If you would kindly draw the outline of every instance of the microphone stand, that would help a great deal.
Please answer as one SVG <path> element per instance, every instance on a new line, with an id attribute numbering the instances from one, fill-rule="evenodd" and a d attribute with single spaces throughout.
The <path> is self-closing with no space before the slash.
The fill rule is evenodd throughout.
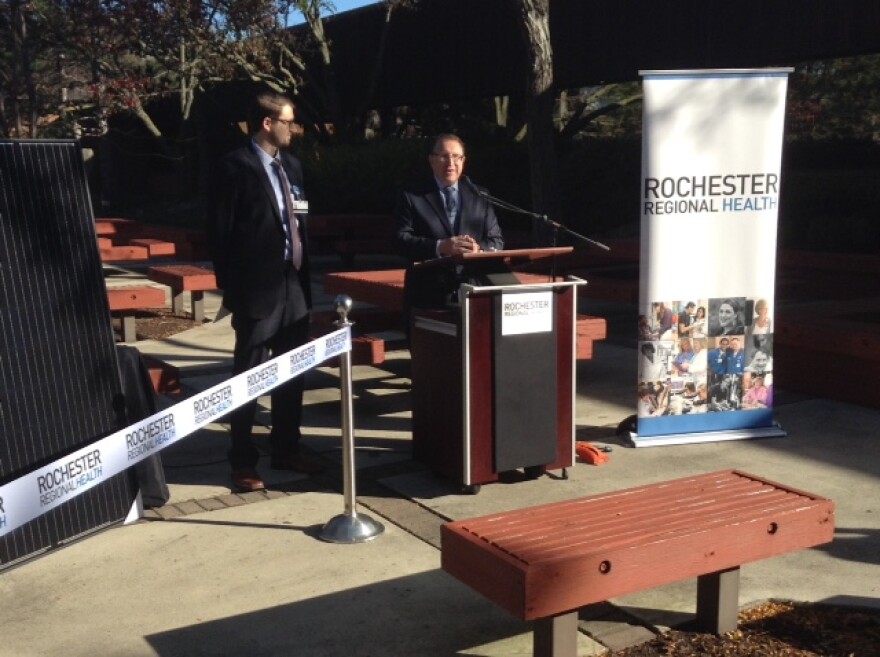
<path id="1" fill-rule="evenodd" d="M 576 238 L 606 251 L 611 251 L 610 247 L 602 243 L 582 235 L 551 219 L 546 215 L 532 212 L 519 207 L 493 196 L 473 183 L 468 176 L 461 176 L 475 194 L 495 206 L 516 213 L 525 215 L 542 222 L 552 228 L 552 246 L 557 246 L 558 233 L 560 230 Z M 551 275 L 554 281 L 556 277 L 556 256 L 554 255 L 552 261 Z"/>

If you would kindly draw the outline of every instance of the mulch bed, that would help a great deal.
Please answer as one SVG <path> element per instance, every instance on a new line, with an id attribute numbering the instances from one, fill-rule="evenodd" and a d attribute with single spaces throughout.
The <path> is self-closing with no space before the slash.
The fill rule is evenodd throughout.
<path id="1" fill-rule="evenodd" d="M 164 339 L 191 328 L 201 325 L 205 322 L 194 321 L 191 316 L 184 314 L 175 314 L 168 310 L 158 310 L 138 311 L 135 315 L 136 336 L 140 340 Z M 118 328 L 119 320 L 115 320 L 116 328 Z"/>
<path id="2" fill-rule="evenodd" d="M 857 608 L 778 601 L 772 601 L 740 613 L 738 630 L 721 636 L 672 630 L 648 642 L 612 653 L 613 657 L 826 657 L 880 657 L 880 609 Z"/>

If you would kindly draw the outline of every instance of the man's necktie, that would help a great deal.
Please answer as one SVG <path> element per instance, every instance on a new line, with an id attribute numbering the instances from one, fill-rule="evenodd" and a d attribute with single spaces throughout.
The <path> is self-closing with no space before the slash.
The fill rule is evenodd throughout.
<path id="1" fill-rule="evenodd" d="M 297 228 L 297 223 L 293 208 L 293 200 L 287 176 L 278 160 L 273 160 L 272 164 L 279 179 L 287 218 L 283 223 L 290 246 L 292 263 L 296 269 L 300 269 L 302 262 L 302 246 Z"/>
<path id="2" fill-rule="evenodd" d="M 455 190 L 451 187 L 446 187 L 442 189 L 444 196 L 447 215 L 450 225 L 454 229 L 457 208 L 456 205 Z"/>

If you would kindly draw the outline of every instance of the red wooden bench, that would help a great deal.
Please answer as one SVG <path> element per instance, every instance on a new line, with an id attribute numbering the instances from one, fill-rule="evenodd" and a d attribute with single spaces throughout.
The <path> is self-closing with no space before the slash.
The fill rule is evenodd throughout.
<path id="1" fill-rule="evenodd" d="M 139 310 L 165 307 L 165 292 L 159 288 L 147 286 L 140 286 L 136 287 L 125 287 L 108 289 L 107 293 L 110 310 L 120 315 L 121 319 L 121 333 L 122 341 L 127 343 L 136 341 L 136 331 L 134 311 Z"/>
<path id="2" fill-rule="evenodd" d="M 183 296 L 184 292 L 190 292 L 193 320 L 198 321 L 204 320 L 204 309 L 203 296 L 205 291 L 217 289 L 216 277 L 213 271 L 192 265 L 163 265 L 148 268 L 148 278 L 153 281 L 170 287 L 172 296 L 172 307 L 173 313 L 183 313 Z"/>
<path id="3" fill-rule="evenodd" d="M 206 260 L 210 258 L 207 246 L 207 238 L 204 231 L 173 226 L 147 223 L 134 220 L 119 218 L 95 218 L 96 232 L 98 236 L 112 238 L 117 245 L 134 244 L 136 240 L 153 240 L 173 245 L 173 254 L 183 260 Z M 167 251 L 169 246 L 161 246 L 162 251 Z M 155 255 L 170 255 L 166 252 Z"/>
<path id="4" fill-rule="evenodd" d="M 441 527 L 442 568 L 520 619 L 535 621 L 534 654 L 538 657 L 575 657 L 579 608 L 611 598 L 688 578 L 697 577 L 697 624 L 704 630 L 720 633 L 736 629 L 740 565 L 832 541 L 834 530 L 834 506 L 832 501 L 739 471 L 729 470 L 449 523 Z"/>

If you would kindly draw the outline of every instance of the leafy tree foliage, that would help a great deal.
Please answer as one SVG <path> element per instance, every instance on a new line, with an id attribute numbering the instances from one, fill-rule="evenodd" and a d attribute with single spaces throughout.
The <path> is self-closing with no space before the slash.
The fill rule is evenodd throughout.
<path id="1" fill-rule="evenodd" d="M 794 139 L 808 139 L 821 140 L 836 139 L 880 141 L 880 54 L 867 56 L 810 62 L 797 67 L 790 81 L 786 131 Z"/>
<path id="2" fill-rule="evenodd" d="M 398 10 L 414 6 L 418 0 L 384 0 L 384 21 L 369 92 L 357 107 L 342 107 L 336 85 L 331 43 L 324 30 L 323 18 L 336 9 L 330 0 L 13 0 L 0 6 L 0 35 L 8 37 L 0 40 L 0 76 L 5 92 L 0 97 L 0 113 L 6 134 L 38 134 L 37 117 L 69 116 L 68 133 L 103 133 L 107 128 L 107 116 L 123 112 L 137 117 L 148 133 L 161 140 L 167 129 L 151 113 L 150 104 L 158 98 L 176 97 L 180 124 L 172 130 L 179 133 L 191 118 L 197 96 L 215 84 L 231 80 L 247 80 L 296 97 L 302 115 L 326 135 L 362 133 L 381 67 L 392 16 Z M 300 17 L 306 21 L 302 27 L 291 30 L 291 25 Z M 308 85 L 309 94 L 300 93 Z"/>
<path id="3" fill-rule="evenodd" d="M 36 137 L 41 127 L 52 118 L 63 92 L 60 77 L 63 67 L 64 53 L 54 43 L 41 18 L 42 3 L 37 1 L 11 0 L 0 4 L 0 134 L 7 137 Z"/>

